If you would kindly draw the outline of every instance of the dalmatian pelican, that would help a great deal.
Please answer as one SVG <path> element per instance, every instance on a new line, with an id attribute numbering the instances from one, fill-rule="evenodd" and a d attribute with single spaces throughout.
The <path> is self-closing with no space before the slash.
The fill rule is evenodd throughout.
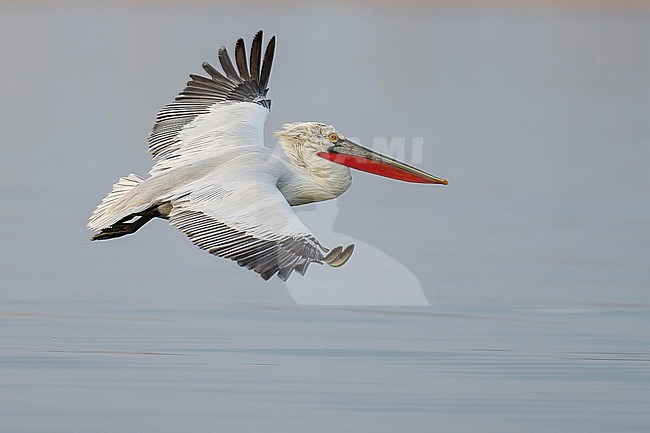
<path id="1" fill-rule="evenodd" d="M 87 227 L 97 232 L 91 240 L 106 240 L 134 233 L 153 218 L 163 218 L 186 234 L 194 244 L 214 255 L 230 259 L 268 279 L 277 274 L 285 282 L 294 271 L 304 275 L 310 263 L 328 264 L 333 267 L 340 267 L 350 258 L 355 245 L 330 249 L 323 246 L 293 212 L 290 207 L 337 198 L 351 186 L 351 168 L 407 182 L 447 185 L 447 181 L 352 142 L 331 125 L 314 122 L 288 123 L 276 135 L 284 151 L 283 155 L 264 146 L 264 126 L 272 105 L 267 93 L 275 47 L 275 36 L 270 39 L 262 57 L 262 30 L 253 39 L 248 62 L 243 38 L 238 40 L 235 47 L 235 68 L 225 47 L 219 50 L 218 56 L 223 73 L 204 61 L 203 68 L 209 77 L 194 75 L 174 101 L 160 110 L 148 140 L 154 163 L 146 179 L 133 173 L 120 179 L 91 215 Z"/>

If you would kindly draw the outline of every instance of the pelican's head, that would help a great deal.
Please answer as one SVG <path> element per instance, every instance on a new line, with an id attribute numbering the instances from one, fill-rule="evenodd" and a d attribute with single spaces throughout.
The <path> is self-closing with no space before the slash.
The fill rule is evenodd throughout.
<path id="1" fill-rule="evenodd" d="M 348 167 L 386 177 L 409 182 L 437 184 L 448 184 L 447 180 L 436 177 L 428 173 L 359 145 L 349 140 L 332 126 L 316 122 L 286 123 L 283 129 L 275 134 L 279 139 L 286 153 L 295 164 L 308 168 L 315 166 L 326 167 L 322 165 L 328 161 Z"/>
<path id="2" fill-rule="evenodd" d="M 299 122 L 297 123 L 288 123 L 284 125 L 283 129 L 274 135 L 280 140 L 286 154 L 291 158 L 293 162 L 299 165 L 304 165 L 311 161 L 315 163 L 322 160 L 317 157 L 318 153 L 327 151 L 333 144 L 329 137 L 335 136 L 344 138 L 333 126 L 315 122 Z"/>

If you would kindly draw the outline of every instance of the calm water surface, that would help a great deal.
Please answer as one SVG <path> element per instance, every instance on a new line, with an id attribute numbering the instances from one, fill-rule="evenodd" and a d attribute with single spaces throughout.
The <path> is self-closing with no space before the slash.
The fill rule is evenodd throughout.
<path id="1" fill-rule="evenodd" d="M 4 203 L 0 211 L 0 432 L 433 432 L 650 432 L 650 127 L 650 15 L 646 10 L 569 8 L 384 8 L 333 6 L 152 5 L 9 3 L 0 5 L 0 125 L 3 135 L 0 181 Z M 374 137 L 423 138 L 423 161 L 409 161 L 451 181 L 447 188 L 423 188 L 357 174 L 352 189 L 336 202 L 333 222 L 309 224 L 326 245 L 350 238 L 389 257 L 418 282 L 431 307 L 298 306 L 280 281 L 269 282 L 198 250 L 160 220 L 133 237 L 101 244 L 89 243 L 84 221 L 118 176 L 149 169 L 145 143 L 157 109 L 171 100 L 204 59 L 215 61 L 217 47 L 260 29 L 278 35 L 278 52 L 270 84 L 274 107 L 266 135 L 287 121 L 322 120 L 371 146 Z M 330 287 L 354 289 L 364 278 L 339 280 L 335 270 L 318 274 Z M 374 263 L 360 249 L 352 259 L 357 266 L 373 269 Z M 322 207 L 301 211 L 307 220 Z M 401 289 L 377 285 L 378 292 Z"/>

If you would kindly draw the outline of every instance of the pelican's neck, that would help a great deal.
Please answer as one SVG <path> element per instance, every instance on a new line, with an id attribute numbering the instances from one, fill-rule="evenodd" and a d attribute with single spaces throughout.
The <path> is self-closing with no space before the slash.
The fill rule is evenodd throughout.
<path id="1" fill-rule="evenodd" d="M 297 142 L 295 138 L 279 137 L 285 153 L 290 161 L 291 169 L 286 177 L 279 179 L 278 187 L 291 205 L 297 205 L 333 199 L 339 196 L 351 186 L 351 173 L 349 168 L 324 159 L 318 156 L 316 150 L 307 143 Z"/>

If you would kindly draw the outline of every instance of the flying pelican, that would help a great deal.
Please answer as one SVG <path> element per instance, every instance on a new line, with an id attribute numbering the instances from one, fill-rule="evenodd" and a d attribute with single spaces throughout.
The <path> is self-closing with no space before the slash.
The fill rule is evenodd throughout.
<path id="1" fill-rule="evenodd" d="M 134 233 L 154 217 L 163 218 L 186 234 L 193 243 L 214 255 L 231 259 L 240 265 L 258 273 L 266 280 L 276 274 L 285 282 L 294 270 L 304 275 L 310 263 L 326 263 L 334 267 L 342 266 L 351 256 L 355 245 L 325 249 L 289 207 L 336 198 L 351 186 L 351 168 L 403 181 L 446 185 L 448 181 L 353 143 L 331 125 L 316 122 L 288 123 L 276 135 L 286 155 L 281 155 L 264 146 L 264 127 L 272 102 L 266 97 L 275 47 L 275 36 L 271 38 L 262 57 L 262 30 L 254 36 L 248 63 L 243 38 L 237 41 L 235 49 L 236 70 L 225 47 L 220 48 L 218 55 L 223 74 L 205 61 L 202 66 L 210 77 L 194 75 L 174 101 L 161 109 L 148 139 L 149 149 L 155 162 L 146 179 L 134 174 L 120 178 L 111 191 L 97 207 L 89 219 L 88 228 L 97 232 L 91 240 L 111 239 Z"/>

